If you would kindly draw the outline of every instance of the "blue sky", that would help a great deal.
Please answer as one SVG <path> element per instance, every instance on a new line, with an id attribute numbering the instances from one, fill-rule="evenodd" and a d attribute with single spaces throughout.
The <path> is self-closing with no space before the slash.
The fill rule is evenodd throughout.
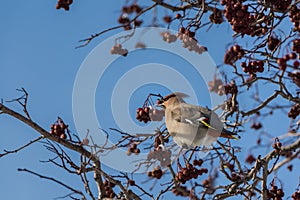
<path id="1" fill-rule="evenodd" d="M 32 118 L 46 128 L 60 116 L 74 129 L 72 121 L 72 88 L 76 73 L 81 63 L 95 44 L 92 44 L 85 48 L 75 50 L 79 40 L 87 36 L 91 33 L 114 24 L 114 15 L 116 7 L 112 4 L 108 4 L 106 10 L 97 0 L 83 4 L 79 1 L 72 5 L 72 12 L 67 12 L 55 9 L 56 1 L 22 1 L 16 2 L 4 1 L 0 9 L 1 30 L 0 67 L 1 76 L 0 85 L 1 98 L 8 100 L 19 95 L 14 89 L 24 87 L 30 93 L 29 108 Z M 50 174 L 63 180 L 75 182 L 79 179 L 73 175 L 67 177 L 61 169 L 54 169 L 50 164 L 42 164 L 38 161 L 48 159 L 51 155 L 40 144 L 36 144 L 15 155 L 4 157 L 1 161 L 1 187 L 0 191 L 3 199 L 50 199 L 67 194 L 69 192 L 55 184 L 24 173 L 17 172 L 17 168 L 28 168 L 46 174 Z M 13 149 L 37 137 L 36 133 L 20 123 L 6 116 L 1 116 L 1 151 L 5 149 Z M 14 109 L 18 107 L 11 104 Z M 80 183 L 74 185 L 80 187 Z"/>
<path id="2" fill-rule="evenodd" d="M 7 100 L 18 97 L 19 93 L 15 89 L 23 87 L 29 92 L 29 111 L 33 119 L 47 129 L 56 120 L 57 116 L 61 116 L 71 129 L 76 131 L 72 113 L 72 96 L 73 86 L 78 69 L 86 57 L 95 46 L 118 30 L 101 36 L 84 48 L 74 49 L 79 45 L 78 40 L 85 38 L 91 34 L 116 25 L 122 1 L 109 1 L 104 4 L 100 1 L 74 1 L 70 12 L 55 9 L 56 1 L 3 1 L 0 8 L 0 20 L 1 24 L 0 41 L 0 72 L 1 76 L 0 83 L 0 98 Z M 38 161 L 49 159 L 52 155 L 40 144 L 35 144 L 16 154 L 6 156 L 0 159 L 1 168 L 0 172 L 1 182 L 0 192 L 2 199 L 28 199 L 32 200 L 43 199 L 50 199 L 67 194 L 69 191 L 53 183 L 22 172 L 18 172 L 16 168 L 27 168 L 45 175 L 52 175 L 73 184 L 74 187 L 83 189 L 80 181 L 76 175 L 66 175 L 64 171 L 49 164 L 42 163 Z M 36 133 L 21 123 L 7 116 L 0 115 L 0 151 L 14 149 L 39 136 Z M 203 45 L 208 46 L 212 57 L 218 63 L 222 62 L 222 56 L 225 50 L 224 45 L 231 41 L 230 36 L 229 26 L 222 26 L 218 29 L 213 27 L 211 35 L 203 31 L 198 35 L 202 40 Z M 282 126 L 282 121 L 275 121 L 277 117 L 266 119 L 266 127 L 269 125 L 277 131 L 274 135 L 278 135 L 286 131 L 286 126 Z M 132 57 L 136 62 L 122 58 L 122 62 L 117 61 L 115 65 L 127 64 L 133 66 L 150 58 L 141 59 L 140 52 L 136 52 Z M 287 191 L 292 191 L 297 184 L 297 172 L 288 173 L 283 169 L 284 176 L 290 180 L 290 188 L 286 187 Z M 255 139 L 257 134 L 252 129 L 236 144 L 247 147 L 247 141 Z M 131 106 L 137 103 L 136 107 L 142 106 L 141 98 L 132 102 Z M 5 104 L 20 111 L 19 107 L 13 104 Z M 229 33 L 220 37 L 217 33 L 221 31 Z M 241 155 L 247 155 L 246 149 Z M 163 63 L 169 63 L 166 59 Z M 95 106 L 101 108 L 101 104 Z M 97 95 L 97 100 L 101 97 Z M 71 154 L 77 159 L 76 155 Z M 108 127 L 112 125 L 107 123 Z"/>

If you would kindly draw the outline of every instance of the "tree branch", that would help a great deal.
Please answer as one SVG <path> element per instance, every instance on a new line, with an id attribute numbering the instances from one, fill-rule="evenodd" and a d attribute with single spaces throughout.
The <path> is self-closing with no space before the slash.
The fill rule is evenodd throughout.
<path id="1" fill-rule="evenodd" d="M 242 116 L 248 116 L 253 114 L 256 113 L 263 108 L 274 99 L 277 97 L 280 92 L 279 91 L 275 91 L 275 93 L 269 97 L 256 108 L 246 112 L 242 111 L 241 112 Z"/>
<path id="2" fill-rule="evenodd" d="M 0 111 L 21 121 L 29 126 L 35 130 L 39 133 L 45 138 L 47 138 L 60 144 L 71 150 L 75 151 L 88 158 L 92 160 L 95 166 L 95 179 L 100 190 L 99 191 L 99 196 L 98 196 L 101 200 L 103 193 L 104 189 L 102 181 L 100 174 L 104 176 L 107 179 L 119 186 L 122 191 L 128 196 L 130 197 L 134 197 L 134 199 L 139 200 L 140 198 L 135 193 L 130 190 L 130 192 L 126 190 L 122 184 L 118 181 L 114 179 L 103 171 L 101 170 L 100 161 L 98 157 L 85 149 L 80 145 L 74 144 L 66 140 L 62 139 L 61 138 L 51 134 L 33 121 L 28 119 L 22 115 L 10 109 L 2 104 L 0 104 Z"/>
<path id="3" fill-rule="evenodd" d="M 18 171 L 22 171 L 27 172 L 31 174 L 35 175 L 43 179 L 51 180 L 52 181 L 59 184 L 60 185 L 72 191 L 73 192 L 78 194 L 82 196 L 83 199 L 86 199 L 85 195 L 79 190 L 77 190 L 69 186 L 58 180 L 54 178 L 45 176 L 32 171 L 25 168 L 21 169 L 22 168 L 18 168 Z"/>
<path id="4" fill-rule="evenodd" d="M 34 140 L 33 140 L 17 149 L 9 151 L 10 150 L 4 150 L 5 153 L 1 154 L 0 153 L 0 158 L 4 156 L 9 154 L 16 153 L 21 150 L 27 147 L 43 138 L 43 136 L 41 136 L 39 137 Z"/>

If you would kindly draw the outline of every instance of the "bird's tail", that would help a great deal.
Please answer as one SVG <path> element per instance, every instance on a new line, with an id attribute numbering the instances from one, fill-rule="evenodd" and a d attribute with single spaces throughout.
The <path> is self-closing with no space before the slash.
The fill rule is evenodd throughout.
<path id="1" fill-rule="evenodd" d="M 236 133 L 234 133 L 225 129 L 223 129 L 221 133 L 220 137 L 226 138 L 233 139 L 237 140 L 240 139 L 240 135 L 239 137 Z"/>

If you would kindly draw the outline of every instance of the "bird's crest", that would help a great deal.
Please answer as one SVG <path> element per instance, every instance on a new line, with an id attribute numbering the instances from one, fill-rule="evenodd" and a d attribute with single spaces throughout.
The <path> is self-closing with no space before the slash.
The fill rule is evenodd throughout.
<path id="1" fill-rule="evenodd" d="M 184 99 L 182 98 L 186 98 L 190 96 L 184 93 L 179 92 L 175 92 L 173 93 L 172 93 L 164 97 L 163 98 L 164 101 L 166 101 L 171 98 L 174 97 L 178 97 Z"/>

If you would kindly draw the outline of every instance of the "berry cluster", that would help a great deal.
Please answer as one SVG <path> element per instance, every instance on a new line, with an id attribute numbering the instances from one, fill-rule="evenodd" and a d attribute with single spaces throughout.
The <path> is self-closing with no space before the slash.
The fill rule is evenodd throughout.
<path id="1" fill-rule="evenodd" d="M 207 48 L 203 46 L 200 46 L 197 41 L 194 37 L 195 37 L 195 32 L 189 30 L 184 28 L 185 27 L 181 27 L 178 34 L 177 33 L 177 38 L 179 38 L 183 43 L 183 47 L 188 49 L 189 51 L 193 51 L 199 54 L 203 54 L 202 53 L 207 51 Z"/>
<path id="2" fill-rule="evenodd" d="M 291 53 L 285 55 L 281 58 L 278 58 L 277 61 L 278 66 L 280 70 L 286 70 L 287 64 L 288 61 L 291 60 L 295 60 L 294 62 L 293 64 L 294 68 L 298 68 L 299 66 L 299 61 L 298 61 L 294 59 L 297 59 L 297 54 L 295 52 L 291 52 Z"/>
<path id="3" fill-rule="evenodd" d="M 300 105 L 299 104 L 295 104 L 291 109 L 288 114 L 288 117 L 294 119 L 300 114 Z"/>
<path id="4" fill-rule="evenodd" d="M 216 78 L 216 75 L 213 80 L 208 82 L 209 90 L 210 92 L 214 92 L 221 96 L 224 94 L 225 94 L 223 83 L 221 79 Z"/>
<path id="5" fill-rule="evenodd" d="M 128 6 L 123 6 L 122 9 L 122 13 L 126 14 L 130 14 L 135 13 L 137 14 L 141 12 L 142 10 L 142 8 L 136 3 L 134 3 Z"/>
<path id="6" fill-rule="evenodd" d="M 215 24 L 221 24 L 223 22 L 223 18 L 222 11 L 220 9 L 214 8 L 213 12 L 212 13 L 209 17 L 210 21 Z"/>
<path id="7" fill-rule="evenodd" d="M 300 31 L 300 9 L 296 6 L 298 5 L 293 5 L 290 10 L 289 13 L 290 21 L 293 22 L 294 29 L 292 30 L 295 31 Z"/>
<path id="8" fill-rule="evenodd" d="M 207 51 L 207 48 L 203 46 L 200 46 L 195 38 L 195 32 L 189 30 L 184 28 L 185 27 L 181 27 L 179 31 L 179 33 L 177 33 L 177 35 L 172 34 L 168 32 L 162 32 L 161 35 L 164 38 L 162 39 L 168 43 L 170 43 L 175 42 L 177 39 L 178 37 L 183 43 L 183 47 L 188 49 L 189 51 L 193 51 L 199 54 L 203 53 L 203 52 Z"/>
<path id="9" fill-rule="evenodd" d="M 175 196 L 188 196 L 190 192 L 188 190 L 186 186 L 176 186 L 178 187 L 173 187 L 171 191 L 173 192 Z"/>
<path id="10" fill-rule="evenodd" d="M 148 123 L 146 122 L 151 121 L 149 114 L 150 108 L 151 107 L 146 107 L 142 108 L 138 108 L 136 111 L 136 119 L 140 121 L 140 122 L 143 121 L 144 123 Z"/>
<path id="11" fill-rule="evenodd" d="M 259 122 L 254 122 L 252 123 L 250 128 L 257 130 L 260 130 L 258 129 L 262 128 L 262 124 Z"/>
<path id="12" fill-rule="evenodd" d="M 57 4 L 56 5 L 56 9 L 58 9 L 62 8 L 66 10 L 67 12 L 70 8 L 70 6 L 73 2 L 73 0 L 58 0 Z"/>
<path id="13" fill-rule="evenodd" d="M 288 8 L 290 5 L 292 1 L 293 0 L 284 0 L 280 1 L 274 0 L 265 0 L 265 5 L 266 7 L 270 7 L 273 11 L 278 12 L 285 12 Z"/>
<path id="14" fill-rule="evenodd" d="M 164 167 L 166 167 L 171 164 L 171 157 L 172 153 L 171 150 L 168 149 L 168 150 L 164 148 L 161 140 L 163 140 L 163 144 L 165 141 L 166 143 L 168 142 L 168 138 L 166 139 L 161 138 L 160 135 L 156 137 L 155 136 L 154 145 L 154 151 L 150 151 L 148 155 L 147 154 L 147 158 L 150 162 L 151 159 L 157 160 L 159 161 L 161 166 Z"/>
<path id="15" fill-rule="evenodd" d="M 299 88 L 300 86 L 300 71 L 298 70 L 294 70 L 296 71 L 290 72 L 289 71 L 288 76 L 292 79 L 293 83 L 295 83 Z"/>
<path id="16" fill-rule="evenodd" d="M 121 24 L 126 24 L 130 22 L 130 19 L 126 16 L 128 15 L 122 15 L 118 18 L 118 22 Z"/>
<path id="17" fill-rule="evenodd" d="M 65 124 L 62 119 L 58 117 L 57 121 L 53 124 L 51 126 L 50 134 L 53 134 L 61 138 L 61 139 L 65 139 L 67 138 L 66 131 L 68 131 L 68 125 Z"/>
<path id="18" fill-rule="evenodd" d="M 118 19 L 118 23 L 122 25 L 124 25 L 124 29 L 127 30 L 131 30 L 132 28 L 130 24 L 130 15 L 134 13 L 138 14 L 139 13 L 143 10 L 142 9 L 137 3 L 134 3 L 128 6 L 123 6 L 122 9 L 122 13 Z M 134 23 L 134 26 L 139 27 L 144 22 L 141 20 L 135 19 L 133 23 Z"/>
<path id="19" fill-rule="evenodd" d="M 163 173 L 160 167 L 156 166 L 158 167 L 156 167 L 151 171 L 148 172 L 148 177 L 151 177 L 159 179 L 162 177 Z"/>
<path id="20" fill-rule="evenodd" d="M 127 49 L 123 49 L 121 44 L 117 44 L 111 48 L 110 53 L 112 54 L 116 54 L 124 56 L 124 57 L 127 56 L 128 52 L 128 51 Z"/>
<path id="21" fill-rule="evenodd" d="M 238 88 L 234 80 L 232 81 L 230 82 L 232 83 L 224 85 L 225 93 L 226 95 L 230 94 L 235 95 L 233 94 L 237 94 L 238 90 Z"/>
<path id="22" fill-rule="evenodd" d="M 250 76 L 254 78 L 255 77 L 257 72 L 262 73 L 264 70 L 264 62 L 261 60 L 255 60 L 253 61 L 249 61 L 248 64 L 245 62 L 241 62 L 241 66 L 243 70 L 245 73 L 249 73 Z"/>
<path id="23" fill-rule="evenodd" d="M 236 61 L 240 59 L 244 56 L 245 52 L 244 51 L 240 46 L 236 44 L 236 45 L 233 46 L 229 48 L 230 49 L 226 51 L 224 58 L 224 63 L 227 64 L 231 65 Z"/>
<path id="24" fill-rule="evenodd" d="M 202 165 L 204 161 L 201 159 L 197 159 L 193 160 L 193 165 L 197 166 L 201 166 Z"/>
<path id="25" fill-rule="evenodd" d="M 163 39 L 163 41 L 168 42 L 166 43 L 171 43 L 176 41 L 177 40 L 177 36 L 173 34 L 172 34 L 169 32 L 161 32 L 161 35 Z"/>
<path id="26" fill-rule="evenodd" d="M 138 108 L 136 112 L 136 119 L 140 121 L 141 122 L 142 120 L 145 124 L 146 123 L 149 121 L 162 121 L 164 114 L 164 110 L 160 110 L 150 107 L 145 107 L 143 108 Z"/>
<path id="27" fill-rule="evenodd" d="M 300 200 L 300 190 L 298 191 L 296 191 L 296 192 L 292 194 L 292 200 Z"/>
<path id="28" fill-rule="evenodd" d="M 177 37 L 178 37 L 182 34 L 184 34 L 193 39 L 196 40 L 194 37 L 195 37 L 195 32 L 190 30 L 191 29 L 187 29 L 183 27 L 180 27 L 179 30 Z"/>
<path id="29" fill-rule="evenodd" d="M 136 143 L 132 143 L 134 144 L 131 144 L 131 146 L 129 146 L 127 151 L 127 155 L 131 155 L 131 153 L 135 153 L 137 156 L 140 152 L 140 150 L 141 149 L 137 148 L 137 144 Z"/>
<path id="30" fill-rule="evenodd" d="M 286 62 L 290 60 L 295 60 L 293 63 L 293 66 L 296 70 L 299 66 L 299 64 L 300 64 L 298 60 L 295 59 L 297 59 L 297 54 L 294 52 L 290 52 L 292 53 L 287 54 L 283 57 Z"/>
<path id="31" fill-rule="evenodd" d="M 256 158 L 251 154 L 249 154 L 246 159 L 245 161 L 250 164 L 251 164 L 256 161 Z"/>
<path id="32" fill-rule="evenodd" d="M 272 186 L 270 190 L 267 190 L 267 195 L 268 199 L 278 200 L 282 200 L 282 198 L 284 195 L 284 193 L 282 189 L 277 187 L 276 184 L 275 186 L 273 182 L 272 185 Z"/>
<path id="33" fill-rule="evenodd" d="M 252 36 L 259 36 L 267 33 L 268 29 L 266 25 L 270 24 L 269 20 L 266 16 L 262 14 L 258 15 L 254 15 L 249 12 L 248 9 L 248 5 L 242 5 L 242 1 L 236 0 L 221 0 L 221 4 L 226 6 L 225 10 L 224 15 L 228 21 L 232 26 L 232 30 L 238 33 L 244 34 Z M 265 25 L 262 24 L 267 24 Z"/>
<path id="34" fill-rule="evenodd" d="M 195 179 L 199 176 L 200 176 L 205 173 L 208 173 L 208 169 L 206 168 L 202 168 L 198 169 L 194 166 L 201 166 L 203 162 L 203 160 L 199 160 L 197 161 L 193 161 L 193 164 L 187 163 L 185 168 L 180 167 L 180 171 L 177 172 L 176 176 L 176 180 L 184 184 L 188 181 L 194 178 Z"/>
<path id="35" fill-rule="evenodd" d="M 278 154 L 281 150 L 282 144 L 279 140 L 277 137 L 272 145 L 272 147 Z"/>
<path id="36" fill-rule="evenodd" d="M 299 55 L 300 53 L 300 39 L 297 39 L 293 40 L 292 52 L 293 51 L 294 51 L 298 53 Z"/>
<path id="37" fill-rule="evenodd" d="M 113 192 L 113 187 L 115 187 L 115 184 L 109 181 L 105 180 L 104 183 L 104 188 L 105 192 L 104 196 L 107 198 L 114 198 L 116 195 L 114 191 Z"/>
<path id="38" fill-rule="evenodd" d="M 276 36 L 272 36 L 268 38 L 267 46 L 270 51 L 274 51 L 275 49 L 280 43 L 281 42 L 280 39 L 279 40 Z"/>

